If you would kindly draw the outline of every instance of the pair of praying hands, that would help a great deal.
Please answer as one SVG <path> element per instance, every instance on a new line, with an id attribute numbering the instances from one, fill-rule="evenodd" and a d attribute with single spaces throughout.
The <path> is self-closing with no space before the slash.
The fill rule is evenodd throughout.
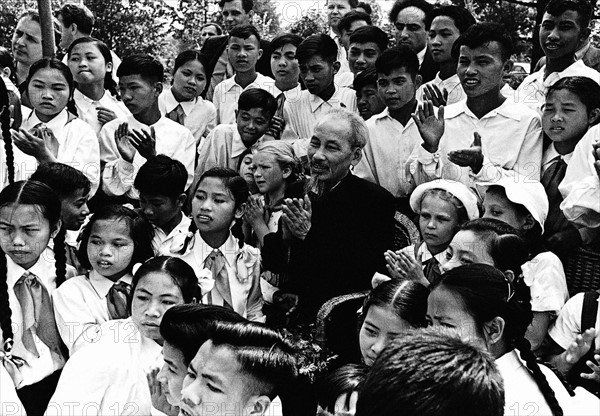
<path id="1" fill-rule="evenodd" d="M 150 127 L 150 132 L 143 130 L 130 130 L 127 123 L 120 124 L 115 133 L 115 140 L 117 148 L 122 158 L 132 164 L 136 151 L 144 158 L 148 159 L 156 155 L 156 137 L 154 127 Z"/>
<path id="2" fill-rule="evenodd" d="M 423 104 L 419 105 L 417 111 L 412 116 L 415 123 L 423 140 L 423 148 L 429 152 L 434 153 L 438 151 L 440 141 L 443 135 L 445 129 L 444 112 L 444 105 L 440 106 L 436 117 L 434 107 L 434 103 L 427 99 Z M 483 155 L 482 150 L 481 137 L 478 132 L 474 132 L 474 140 L 469 148 L 449 152 L 448 157 L 451 162 L 462 167 L 469 167 L 475 174 L 479 173 L 483 166 Z"/>
<path id="3" fill-rule="evenodd" d="M 291 198 L 284 199 L 284 204 L 282 210 L 283 234 L 284 240 L 288 240 L 293 237 L 303 240 L 305 239 L 311 227 L 312 207 L 311 202 L 307 194 L 303 199 Z"/>
<path id="4" fill-rule="evenodd" d="M 18 131 L 13 129 L 11 131 L 11 135 L 13 142 L 19 150 L 28 155 L 35 157 L 39 163 L 50 162 L 55 162 L 58 154 L 59 144 L 57 139 L 52 130 L 44 126 L 36 127 L 28 131 L 20 127 Z"/>
<path id="5" fill-rule="evenodd" d="M 596 332 L 594 328 L 590 328 L 583 332 L 582 334 L 578 335 L 565 352 L 565 359 L 568 364 L 575 365 L 582 357 L 588 353 L 596 335 Z M 580 373 L 581 378 L 594 381 L 600 384 L 600 367 L 598 363 L 600 363 L 600 349 L 596 349 L 593 361 L 589 360 L 585 363 L 592 371 L 592 373 Z"/>
<path id="6" fill-rule="evenodd" d="M 422 254 L 416 259 L 406 254 L 400 250 L 396 251 L 387 250 L 384 254 L 387 269 L 393 279 L 414 281 L 428 287 L 430 283 L 426 278 L 423 272 L 422 259 Z"/>

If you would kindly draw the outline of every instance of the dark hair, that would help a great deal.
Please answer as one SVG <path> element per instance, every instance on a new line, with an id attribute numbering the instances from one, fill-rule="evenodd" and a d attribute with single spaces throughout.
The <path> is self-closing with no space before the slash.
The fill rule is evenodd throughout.
<path id="1" fill-rule="evenodd" d="M 425 15 L 424 20 L 425 29 L 429 30 L 431 22 L 431 14 L 433 11 L 434 6 L 429 3 L 425 0 L 397 0 L 394 4 L 389 14 L 389 19 L 390 23 L 395 24 L 398 16 L 401 11 L 409 7 L 415 7 L 423 11 Z"/>
<path id="2" fill-rule="evenodd" d="M 250 38 L 251 36 L 255 36 L 257 43 L 260 49 L 261 37 L 257 29 L 253 25 L 249 24 L 242 24 L 234 27 L 229 33 L 229 39 L 234 37 L 246 40 Z"/>
<path id="3" fill-rule="evenodd" d="M 38 71 L 42 69 L 49 68 L 58 70 L 64 77 L 70 90 L 69 97 L 66 107 L 68 111 L 77 116 L 78 114 L 73 98 L 74 86 L 73 76 L 68 66 L 59 60 L 54 58 L 42 58 L 32 64 L 29 70 L 27 78 L 25 82 L 25 89 L 27 92 L 31 80 Z"/>
<path id="4" fill-rule="evenodd" d="M 105 43 L 100 40 L 94 38 L 88 37 L 84 37 L 76 39 L 72 42 L 67 51 L 67 55 L 70 59 L 73 48 L 79 44 L 87 43 L 95 45 L 103 57 L 106 63 L 110 63 L 114 64 L 112 57 L 111 51 Z M 109 91 L 112 95 L 118 99 L 120 99 L 118 87 L 112 75 L 112 70 L 110 71 L 106 71 L 104 79 L 104 89 Z"/>
<path id="5" fill-rule="evenodd" d="M 535 357 L 531 351 L 530 343 L 525 337 L 525 333 L 532 320 L 531 301 L 529 289 L 522 278 L 517 278 L 511 283 L 501 271 L 491 266 L 480 264 L 469 264 L 450 270 L 443 274 L 439 280 L 432 285 L 432 292 L 441 286 L 459 297 L 466 312 L 475 320 L 476 330 L 483 335 L 484 324 L 497 317 L 501 317 L 505 323 L 503 336 L 509 347 L 519 350 L 521 358 L 526 364 L 532 376 L 546 400 L 554 415 L 564 414 L 553 391 L 539 367 Z"/>
<path id="6" fill-rule="evenodd" d="M 183 353 L 184 358 L 184 362 L 186 366 L 191 362 L 203 343 L 207 341 L 209 336 L 208 331 L 210 326 L 215 322 L 246 322 L 244 318 L 232 310 L 220 306 L 197 304 L 191 304 L 177 305 L 169 309 L 164 315 L 160 325 L 160 333 L 164 340 Z"/>
<path id="7" fill-rule="evenodd" d="M 29 180 L 16 182 L 5 187 L 0 193 L 0 208 L 10 204 L 27 205 L 34 205 L 38 207 L 42 216 L 47 219 L 50 224 L 50 229 L 56 227 L 60 220 L 61 216 L 61 204 L 58 198 L 51 188 L 44 184 L 36 181 Z M 0 327 L 2 331 L 2 339 L 6 341 L 13 338 L 13 334 L 11 318 L 11 312 L 8 295 L 7 276 L 7 263 L 6 254 L 0 248 L 0 275 L 3 276 L 0 280 Z M 60 286 L 66 279 L 66 256 L 64 242 L 64 231 L 63 233 L 63 240 L 57 235 L 54 240 L 54 247 L 56 275 L 56 287 Z"/>
<path id="8" fill-rule="evenodd" d="M 11 125 L 10 102 L 8 92 L 5 84 L 0 78 L 0 120 L 1 132 L 4 143 L 6 163 L 7 167 L 7 173 L 9 184 L 13 184 L 15 175 L 14 156 L 12 145 L 12 140 L 10 131 Z"/>
<path id="9" fill-rule="evenodd" d="M 165 155 L 160 154 L 148 159 L 140 168 L 134 180 L 134 187 L 141 193 L 166 196 L 172 199 L 176 199 L 180 195 L 185 192 L 185 187 L 188 175 L 185 166 L 179 161 L 171 158 Z"/>
<path id="10" fill-rule="evenodd" d="M 163 82 L 164 74 L 164 66 L 155 58 L 146 54 L 135 54 L 124 58 L 119 66 L 117 70 L 117 77 L 122 77 L 132 75 L 138 75 L 148 82 L 152 84 L 160 82 Z"/>
<path id="11" fill-rule="evenodd" d="M 91 182 L 82 172 L 68 165 L 56 161 L 51 163 L 44 163 L 40 165 L 32 175 L 30 179 L 46 184 L 55 192 L 60 199 L 66 198 L 74 194 L 76 191 L 83 190 L 85 194 L 89 194 L 91 187 Z"/>
<path id="12" fill-rule="evenodd" d="M 242 4 L 242 7 L 246 14 L 253 10 L 254 3 L 253 0 L 241 0 Z M 223 8 L 226 2 L 227 3 L 232 1 L 234 0 L 220 0 L 218 4 L 220 8 Z"/>
<path id="13" fill-rule="evenodd" d="M 374 85 L 377 89 L 377 73 L 374 68 L 370 68 L 364 71 L 363 71 L 356 75 L 353 82 L 353 88 L 356 92 L 360 92 L 362 88 L 368 85 Z"/>
<path id="14" fill-rule="evenodd" d="M 565 11 L 570 10 L 577 12 L 579 16 L 579 22 L 582 30 L 588 28 L 590 22 L 592 18 L 593 10 L 589 1 L 585 0 L 550 0 L 546 6 L 544 12 L 554 16 L 561 16 Z"/>
<path id="15" fill-rule="evenodd" d="M 293 350 L 289 343 L 276 331 L 261 324 L 253 322 L 232 323 L 228 322 L 215 322 L 209 330 L 209 337 L 214 346 L 224 346 L 230 348 L 235 355 L 242 371 L 255 379 L 257 383 L 250 383 L 247 387 L 249 392 L 253 394 L 266 395 L 273 399 L 297 377 L 297 368 Z"/>
<path id="16" fill-rule="evenodd" d="M 131 285 L 131 293 L 129 299 L 129 311 L 131 311 L 131 305 L 135 290 L 140 280 L 148 274 L 152 273 L 163 272 L 169 275 L 174 283 L 180 290 L 185 304 L 194 303 L 201 298 L 201 294 L 196 274 L 191 266 L 180 258 L 168 256 L 153 257 L 143 263 L 134 274 Z"/>
<path id="17" fill-rule="evenodd" d="M 394 70 L 402 68 L 411 75 L 412 79 L 415 79 L 419 72 L 419 61 L 416 53 L 411 50 L 408 46 L 400 46 L 385 50 L 376 60 L 375 67 L 378 74 L 381 73 L 385 75 L 389 75 Z"/>
<path id="18" fill-rule="evenodd" d="M 154 233 L 152 226 L 144 216 L 129 208 L 119 205 L 107 205 L 98 209 L 92 216 L 84 228 L 81 235 L 81 243 L 77 253 L 77 257 L 81 264 L 86 269 L 92 269 L 88 256 L 87 251 L 90 236 L 94 225 L 97 221 L 104 220 L 124 221 L 129 229 L 130 235 L 134 243 L 134 250 L 130 264 L 127 267 L 130 272 L 134 264 L 141 263 L 145 261 L 154 255 L 152 244 Z"/>
<path id="19" fill-rule="evenodd" d="M 73 4 L 65 4 L 55 15 L 62 17 L 62 20 L 65 27 L 70 27 L 73 23 L 77 25 L 78 30 L 86 35 L 90 35 L 93 29 L 95 21 L 93 13 L 85 6 Z"/>
<path id="20" fill-rule="evenodd" d="M 198 61 L 202 66 L 204 70 L 206 79 L 206 84 L 204 89 L 201 93 L 200 96 L 204 98 L 208 89 L 210 85 L 210 80 L 212 76 L 212 67 L 210 63 L 209 57 L 205 54 L 198 50 L 194 50 L 190 49 L 182 52 L 176 57 L 172 74 L 174 75 L 180 67 L 188 62 L 193 61 Z"/>
<path id="21" fill-rule="evenodd" d="M 349 29 L 354 22 L 359 21 L 365 21 L 368 25 L 372 25 L 371 17 L 367 14 L 360 11 L 352 10 L 345 14 L 340 20 L 337 27 L 340 33 Z"/>
<path id="22" fill-rule="evenodd" d="M 453 20 L 454 24 L 461 34 L 465 32 L 468 28 L 477 23 L 474 16 L 465 8 L 461 6 L 453 5 L 443 5 L 435 8 L 431 15 L 431 23 L 437 17 L 443 16 L 451 18 Z"/>
<path id="23" fill-rule="evenodd" d="M 15 71 L 14 63 L 14 59 L 9 49 L 4 47 L 0 46 L 0 69 L 5 68 L 9 68 L 10 72 L 10 77 L 11 81 L 16 84 Z"/>
<path id="24" fill-rule="evenodd" d="M 593 109 L 600 109 L 600 87 L 596 82 L 589 78 L 580 76 L 573 76 L 567 77 L 561 79 L 547 89 L 546 98 L 547 99 L 555 92 L 561 90 L 566 90 L 577 96 L 582 103 L 586 106 L 587 114 L 589 115 Z"/>
<path id="25" fill-rule="evenodd" d="M 316 34 L 308 37 L 299 45 L 296 51 L 296 57 L 300 65 L 301 64 L 305 63 L 314 56 L 320 56 L 322 59 L 331 64 L 337 60 L 338 48 L 335 41 L 330 36 L 323 34 Z"/>
<path id="26" fill-rule="evenodd" d="M 500 45 L 501 53 L 501 58 L 503 62 L 509 60 L 513 52 L 513 42 L 510 35 L 502 24 L 485 22 L 483 23 L 477 23 L 471 26 L 463 33 L 459 37 L 454 43 L 452 49 L 452 57 L 457 60 L 460 55 L 460 47 L 463 46 L 473 49 L 486 45 L 491 42 L 496 42 Z"/>
<path id="27" fill-rule="evenodd" d="M 288 44 L 291 44 L 298 47 L 303 40 L 301 36 L 291 33 L 284 33 L 275 37 L 271 42 L 271 51 L 274 51 Z"/>
<path id="28" fill-rule="evenodd" d="M 222 35 L 223 31 L 223 30 L 220 25 L 214 22 L 210 22 L 203 24 L 200 29 L 202 31 L 204 28 L 212 26 L 216 27 L 217 35 Z"/>
<path id="29" fill-rule="evenodd" d="M 220 179 L 231 194 L 234 201 L 236 210 L 246 203 L 249 197 L 249 188 L 247 182 L 235 171 L 229 168 L 219 167 L 214 167 L 204 172 L 200 177 L 196 184 L 195 188 L 190 191 L 190 198 L 194 198 L 197 190 L 203 180 L 207 178 L 216 178 Z M 237 219 L 231 228 L 231 232 L 234 237 L 238 239 L 239 248 L 242 248 L 244 244 L 244 237 L 241 219 Z M 185 240 L 182 248 L 179 254 L 184 254 L 194 234 L 198 230 L 196 226 L 195 221 L 191 221 L 188 231 L 188 235 Z"/>
<path id="30" fill-rule="evenodd" d="M 364 2 L 359 2 L 356 7 L 357 8 L 363 8 L 367 14 L 371 15 L 372 13 L 372 8 L 368 3 Z"/>
<path id="31" fill-rule="evenodd" d="M 489 354 L 479 348 L 456 337 L 429 328 L 416 331 L 412 334 L 392 340 L 377 358 L 363 385 L 356 408 L 355 416 L 366 416 L 370 415 L 387 416 L 397 415 L 400 408 L 403 416 L 435 416 L 439 415 L 456 416 L 502 416 L 504 412 L 504 397 L 503 380 L 492 358 Z"/>
<path id="32" fill-rule="evenodd" d="M 360 390 L 369 371 L 369 367 L 362 364 L 347 364 L 330 372 L 317 381 L 316 391 L 317 393 L 317 402 L 322 409 L 331 413 L 335 412 L 335 405 L 338 398 L 343 394 L 347 394 L 346 400 L 348 401 L 352 392 Z"/>
<path id="33" fill-rule="evenodd" d="M 269 119 L 274 115 L 277 109 L 277 104 L 276 100 L 270 92 L 257 88 L 251 88 L 242 92 L 238 100 L 238 110 L 249 111 L 254 108 L 259 108 L 268 113 L 269 115 Z"/>
<path id="34" fill-rule="evenodd" d="M 374 26 L 364 26 L 359 28 L 350 36 L 349 40 L 349 44 L 356 43 L 361 43 L 374 42 L 379 48 L 381 53 L 385 51 L 388 47 L 389 41 L 387 34 L 383 30 L 378 27 Z"/>

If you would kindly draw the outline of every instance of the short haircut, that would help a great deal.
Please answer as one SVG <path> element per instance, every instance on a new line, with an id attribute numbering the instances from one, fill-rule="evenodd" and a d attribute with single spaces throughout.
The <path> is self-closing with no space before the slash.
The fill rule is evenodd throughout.
<path id="1" fill-rule="evenodd" d="M 147 160 L 140 168 L 134 180 L 134 186 L 140 193 L 165 196 L 174 199 L 185 192 L 185 187 L 188 175 L 186 168 L 180 161 L 171 158 L 165 155 L 157 155 Z"/>
<path id="2" fill-rule="evenodd" d="M 84 5 L 72 4 L 64 4 L 56 14 L 58 18 L 60 16 L 65 27 L 68 27 L 75 23 L 79 31 L 86 35 L 90 35 L 93 29 L 95 21 L 93 13 Z"/>
<path id="3" fill-rule="evenodd" d="M 291 33 L 284 33 L 275 37 L 271 42 L 271 51 L 274 51 L 288 44 L 291 44 L 297 47 L 301 44 L 303 40 L 301 36 Z"/>
<path id="4" fill-rule="evenodd" d="M 317 381 L 316 389 L 317 395 L 317 402 L 322 409 L 334 413 L 336 402 L 343 393 L 347 395 L 346 400 L 350 400 L 351 392 L 360 391 L 370 368 L 363 364 L 346 364 L 328 373 L 322 378 Z"/>
<path id="5" fill-rule="evenodd" d="M 242 7 L 246 14 L 253 10 L 254 3 L 253 0 L 242 0 Z M 221 9 L 224 7 L 225 3 L 228 3 L 235 0 L 220 0 L 218 4 Z"/>
<path id="6" fill-rule="evenodd" d="M 254 35 L 260 45 L 261 38 L 259 33 L 257 29 L 253 25 L 249 24 L 244 24 L 242 25 L 238 25 L 232 29 L 229 33 L 229 39 L 234 37 L 242 39 L 247 39 Z"/>
<path id="7" fill-rule="evenodd" d="M 587 0 L 550 0 L 544 11 L 545 12 L 553 16 L 561 16 L 565 11 L 570 10 L 577 12 L 579 16 L 579 22 L 582 29 L 587 29 L 592 17 L 593 11 L 589 1 Z"/>
<path id="8" fill-rule="evenodd" d="M 348 140 L 351 148 L 364 148 L 369 137 L 368 129 L 363 119 L 358 114 L 341 107 L 334 107 L 318 120 L 317 125 L 326 120 L 337 119 L 346 123 L 351 133 L 348 137 Z"/>
<path id="9" fill-rule="evenodd" d="M 364 2 L 359 2 L 356 7 L 356 8 L 360 8 L 364 9 L 367 14 L 371 15 L 372 13 L 372 8 L 368 3 Z"/>
<path id="10" fill-rule="evenodd" d="M 165 313 L 160 325 L 160 333 L 164 340 L 183 353 L 184 358 L 184 362 L 187 366 L 191 362 L 204 342 L 208 340 L 210 326 L 215 322 L 245 322 L 246 320 L 234 311 L 220 306 L 197 304 L 185 304 L 183 305 L 177 305 L 171 308 Z"/>
<path id="11" fill-rule="evenodd" d="M 91 191 L 91 182 L 82 172 L 66 164 L 55 162 L 57 163 L 46 163 L 39 165 L 35 172 L 31 175 L 30 180 L 34 180 L 48 185 L 57 195 L 61 200 L 73 195 L 76 191 L 83 190 L 86 195 Z"/>
<path id="12" fill-rule="evenodd" d="M 352 10 L 344 15 L 340 20 L 337 27 L 340 33 L 349 29 L 352 23 L 359 21 L 365 21 L 368 25 L 372 25 L 372 21 L 370 16 L 365 13 L 360 11 Z"/>
<path id="13" fill-rule="evenodd" d="M 395 338 L 379 355 L 367 377 L 360 393 L 355 415 L 360 416 L 374 415 L 383 416 L 398 415 L 398 409 L 402 409 L 402 416 L 432 416 L 436 415 L 457 416 L 500 416 L 504 414 L 504 396 L 503 381 L 491 355 L 474 345 L 460 340 L 458 336 L 443 334 L 432 328 L 419 330 L 411 334 Z"/>
<path id="14" fill-rule="evenodd" d="M 433 11 L 431 15 L 431 23 L 436 17 L 445 16 L 451 18 L 454 22 L 454 24 L 461 34 L 463 33 L 470 27 L 476 23 L 475 17 L 465 8 L 460 6 L 452 5 L 443 5 L 445 6 L 436 7 Z"/>
<path id="15" fill-rule="evenodd" d="M 117 77 L 122 77 L 132 75 L 138 75 L 148 82 L 152 84 L 159 82 L 163 82 L 164 76 L 164 67 L 160 62 L 160 61 L 150 55 L 144 54 L 135 54 L 124 58 L 119 66 L 117 70 Z"/>
<path id="16" fill-rule="evenodd" d="M 457 60 L 460 55 L 460 46 L 466 46 L 473 49 L 489 44 L 491 42 L 496 42 L 500 45 L 501 51 L 501 58 L 503 62 L 509 60 L 513 52 L 513 42 L 510 35 L 502 24 L 484 22 L 486 23 L 477 23 L 468 28 L 454 43 L 452 50 L 452 57 Z"/>
<path id="17" fill-rule="evenodd" d="M 375 67 L 378 74 L 389 75 L 394 70 L 404 68 L 411 76 L 414 80 L 419 72 L 419 61 L 416 53 L 407 46 L 400 46 L 385 50 L 376 60 Z"/>
<path id="18" fill-rule="evenodd" d="M 377 89 L 377 73 L 374 67 L 366 70 L 359 73 L 354 79 L 353 84 L 353 88 L 356 92 L 360 92 L 365 86 L 370 85 L 374 85 Z"/>
<path id="19" fill-rule="evenodd" d="M 335 41 L 329 36 L 325 34 L 316 34 L 308 37 L 298 46 L 296 54 L 299 64 L 307 63 L 313 56 L 319 56 L 328 63 L 332 64 L 337 60 L 338 48 Z"/>
<path id="20" fill-rule="evenodd" d="M 216 27 L 217 35 L 222 35 L 223 31 L 223 30 L 220 25 L 214 22 L 210 22 L 208 23 L 204 23 L 206 24 L 202 25 L 200 30 L 202 31 L 204 28 L 212 26 Z"/>
<path id="21" fill-rule="evenodd" d="M 297 366 L 292 347 L 278 332 L 263 325 L 255 322 L 234 323 L 216 322 L 209 330 L 209 338 L 215 346 L 223 346 L 229 348 L 234 353 L 243 373 L 250 375 L 256 382 L 246 386 L 248 394 L 266 395 L 272 399 L 276 397 L 282 389 L 288 386 L 297 377 Z"/>
<path id="22" fill-rule="evenodd" d="M 546 94 L 546 100 L 555 92 L 561 90 L 566 90 L 577 96 L 581 102 L 585 105 L 588 114 L 594 109 L 600 108 L 600 87 L 592 78 L 577 76 L 566 77 L 559 80 L 549 88 Z"/>
<path id="23" fill-rule="evenodd" d="M 349 40 L 349 44 L 356 43 L 362 43 L 372 42 L 376 44 L 380 50 L 380 53 L 384 52 L 388 47 L 389 41 L 387 34 L 383 30 L 378 27 L 374 26 L 365 26 L 359 28 L 350 36 Z"/>
<path id="24" fill-rule="evenodd" d="M 268 113 L 270 118 L 274 115 L 277 109 L 277 103 L 273 95 L 262 89 L 256 88 L 252 88 L 242 92 L 238 100 L 238 110 L 249 111 L 254 108 L 260 108 Z"/>
<path id="25" fill-rule="evenodd" d="M 394 25 L 398 16 L 401 11 L 409 7 L 415 7 L 423 11 L 425 15 L 424 20 L 425 27 L 428 31 L 431 23 L 431 14 L 433 10 L 434 6 L 425 0 L 396 0 L 389 14 L 389 21 Z"/>

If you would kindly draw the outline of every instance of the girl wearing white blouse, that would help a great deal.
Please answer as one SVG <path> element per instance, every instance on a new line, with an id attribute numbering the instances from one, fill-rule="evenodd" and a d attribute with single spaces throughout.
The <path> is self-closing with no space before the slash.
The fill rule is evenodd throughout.
<path id="1" fill-rule="evenodd" d="M 99 335 L 97 341 L 80 350 L 72 356 L 63 370 L 55 393 L 48 406 L 47 415 L 81 414 L 92 415 L 150 415 L 152 411 L 150 391 L 146 376 L 155 368 L 162 366 L 162 358 L 161 354 L 163 341 L 159 329 L 164 313 L 174 305 L 195 302 L 199 296 L 196 276 L 192 268 L 180 259 L 164 256 L 151 258 L 141 266 L 134 275 L 130 300 L 131 317 L 127 319 L 109 321 L 100 326 Z"/>

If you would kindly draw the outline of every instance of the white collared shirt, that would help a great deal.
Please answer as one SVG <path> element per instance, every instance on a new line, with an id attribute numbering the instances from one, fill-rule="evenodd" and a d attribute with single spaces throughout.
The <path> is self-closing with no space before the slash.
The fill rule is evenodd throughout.
<path id="1" fill-rule="evenodd" d="M 130 415 L 149 416 L 152 412 L 151 399 L 147 376 L 153 369 L 163 367 L 162 348 L 155 340 L 144 337 L 130 318 L 122 320 L 111 320 L 101 325 L 99 329 L 100 337 L 97 341 L 76 352 L 65 365 L 55 392 L 50 401 L 46 414 L 47 416 L 76 415 Z"/>
<path id="2" fill-rule="evenodd" d="M 26 270 L 14 262 L 10 257 L 6 254 L 7 270 L 6 280 L 8 291 L 9 305 L 12 313 L 11 318 L 14 342 L 13 355 L 24 359 L 25 363 L 18 369 L 22 378 L 19 388 L 33 384 L 47 377 L 64 366 L 64 359 L 53 360 L 51 352 L 47 345 L 43 343 L 37 335 L 33 333 L 33 337 L 39 356 L 38 358 L 25 348 L 22 342 L 23 330 L 23 314 L 21 306 L 14 292 L 14 286 L 23 275 L 27 271 L 36 276 L 51 296 L 56 287 L 56 269 L 53 250 L 46 248 L 41 254 L 37 262 L 30 268 Z M 67 265 L 67 277 L 72 276 L 76 273 L 73 268 Z"/>
<path id="3" fill-rule="evenodd" d="M 263 302 L 260 285 L 260 250 L 245 244 L 243 249 L 239 249 L 238 240 L 231 234 L 222 246 L 218 248 L 225 258 L 225 265 L 228 275 L 231 293 L 232 307 L 240 315 L 251 320 L 258 321 L 264 320 L 262 309 Z M 194 270 L 199 277 L 205 268 L 206 260 L 215 249 L 206 243 L 202 238 L 199 232 L 196 232 L 192 248 L 182 255 L 175 255 L 188 263 Z M 209 303 L 222 306 L 224 303 L 223 298 L 217 289 L 213 288 L 208 292 L 203 294 L 202 303 Z M 241 262 L 242 251 L 246 252 L 249 257 L 256 261 L 250 265 L 252 269 L 239 273 L 237 268 L 242 267 Z M 244 272 L 248 276 L 243 276 Z"/>
<path id="4" fill-rule="evenodd" d="M 566 351 L 581 333 L 589 328 L 581 328 L 582 324 L 581 320 L 585 293 L 581 292 L 569 299 L 559 313 L 557 318 L 551 326 L 549 330 L 550 337 L 561 347 Z M 595 344 L 600 346 L 600 308 L 598 308 L 595 324 L 596 333 L 595 336 Z M 600 298 L 596 301 L 600 302 Z"/>
<path id="5" fill-rule="evenodd" d="M 36 111 L 32 111 L 29 116 L 23 122 L 21 128 L 29 130 L 41 123 L 51 130 L 56 138 L 59 145 L 56 160 L 61 163 L 66 164 L 83 172 L 88 178 L 92 184 L 90 196 L 94 195 L 99 185 L 100 179 L 100 154 L 98 140 L 92 128 L 81 119 L 74 117 L 69 121 L 69 112 L 65 108 L 47 123 L 42 123 L 36 115 Z M 39 164 L 35 157 L 25 154 L 13 145 L 15 172 L 15 181 L 28 179 L 35 171 Z M 8 178 L 4 177 L 5 185 Z"/>
<path id="6" fill-rule="evenodd" d="M 563 155 L 560 154 L 556 149 L 554 143 L 551 143 L 545 150 L 543 154 L 542 161 L 542 176 L 546 170 L 553 164 L 556 157 L 559 157 L 568 165 L 573 155 L 573 152 Z"/>
<path id="7" fill-rule="evenodd" d="M 157 256 L 164 255 L 171 255 L 171 246 L 175 238 L 183 234 L 187 234 L 191 223 L 191 219 L 182 213 L 182 218 L 178 225 L 167 235 L 165 233 L 160 227 L 153 226 L 154 230 L 154 236 L 152 244 L 155 252 Z"/>
<path id="8" fill-rule="evenodd" d="M 434 79 L 421 86 L 418 90 L 416 95 L 418 99 L 426 100 L 426 97 L 424 93 L 426 85 L 438 87 L 441 93 L 445 89 L 448 93 L 447 101 L 446 105 L 450 105 L 466 99 L 467 97 L 461 84 L 457 74 L 455 74 L 444 80 L 440 79 L 440 74 L 438 71 Z"/>
<path id="9" fill-rule="evenodd" d="M 421 51 L 417 53 L 418 63 L 419 61 L 419 67 L 421 67 L 423 63 L 427 49 L 427 44 Z"/>
<path id="10" fill-rule="evenodd" d="M 565 303 L 569 298 L 568 290 L 563 265 L 559 258 L 552 252 L 547 251 L 538 254 L 532 259 L 522 265 L 524 281 L 530 289 L 532 309 L 533 312 L 550 312 L 554 314 L 558 313 Z"/>
<path id="11" fill-rule="evenodd" d="M 353 89 L 353 84 L 355 77 L 354 73 L 353 73 L 349 71 L 348 72 L 338 73 L 335 75 L 334 80 L 335 85 L 339 88 L 344 87 Z"/>
<path id="12" fill-rule="evenodd" d="M 582 60 L 578 60 L 561 72 L 554 72 L 550 74 L 544 79 L 546 66 L 544 66 L 538 71 L 526 77 L 517 89 L 515 93 L 515 100 L 524 104 L 537 111 L 541 114 L 541 108 L 545 102 L 547 89 L 562 78 L 574 76 L 580 76 L 590 78 L 600 85 L 600 73 L 594 69 L 585 65 Z"/>
<path id="13" fill-rule="evenodd" d="M 26 411 L 19 398 L 13 381 L 9 373 L 4 366 L 0 364 L 0 415 L 5 416 L 11 415 L 12 416 L 26 416 Z"/>
<path id="14" fill-rule="evenodd" d="M 264 90 L 276 97 L 282 92 L 275 86 L 275 80 L 258 72 L 255 80 L 244 88 L 238 84 L 235 79 L 235 75 L 223 81 L 216 86 L 213 97 L 213 103 L 216 109 L 217 115 L 217 124 L 228 124 L 236 122 L 235 112 L 238 108 L 238 101 L 242 92 L 252 88 L 259 88 Z"/>
<path id="15" fill-rule="evenodd" d="M 422 140 L 417 127 L 411 117 L 405 126 L 391 116 L 387 107 L 382 113 L 375 115 L 365 122 L 369 131 L 369 139 L 363 150 L 363 156 L 352 172 L 357 176 L 375 183 L 388 190 L 395 197 L 406 197 L 411 193 L 415 186 L 409 171 L 409 159 L 416 146 L 420 146 Z"/>
<path id="16" fill-rule="evenodd" d="M 116 283 L 93 270 L 87 275 L 77 276 L 68 280 L 55 290 L 52 296 L 56 320 L 62 340 L 69 349 L 70 355 L 82 348 L 97 340 L 99 326 L 110 319 L 107 302 L 107 295 L 112 286 Z M 126 274 L 118 280 L 131 285 L 132 279 L 132 274 Z"/>
<path id="17" fill-rule="evenodd" d="M 238 171 L 239 157 L 248 149 L 243 142 L 237 128 L 237 124 L 221 124 L 211 131 L 211 132 L 198 148 L 198 162 L 196 172 L 199 176 L 207 170 L 216 167 L 226 167 Z"/>
<path id="18" fill-rule="evenodd" d="M 441 252 L 434 256 L 430 251 L 424 242 L 419 245 L 417 252 L 417 256 L 420 256 L 421 261 L 424 263 L 432 258 L 436 259 L 440 266 L 445 264 L 447 261 L 446 254 L 445 250 Z M 408 256 L 416 260 L 415 255 L 415 246 L 414 244 L 401 249 L 401 251 Z M 422 266 L 425 268 L 425 265 Z"/>
<path id="19" fill-rule="evenodd" d="M 539 181 L 542 156 L 542 133 L 540 117 L 536 112 L 519 103 L 515 104 L 506 99 L 502 105 L 485 115 L 481 119 L 477 118 L 467 106 L 467 100 L 445 107 L 445 130 L 436 153 L 432 154 L 428 152 L 421 146 L 416 147 L 416 152 L 412 155 L 411 172 L 417 185 L 438 178 L 450 179 L 461 182 L 469 187 L 473 187 L 474 181 L 494 182 L 500 178 L 504 170 L 515 170 L 530 179 Z M 448 154 L 452 151 L 471 148 L 474 138 L 474 132 L 478 132 L 481 136 L 484 160 L 482 170 L 476 175 L 467 167 L 461 167 L 449 161 Z"/>
<path id="20" fill-rule="evenodd" d="M 350 72 L 349 62 L 348 61 L 347 52 L 341 41 L 341 36 L 337 34 L 330 27 L 329 35 L 336 43 L 338 50 L 337 57 L 337 61 L 340 62 L 340 69 L 338 70 L 338 74 L 344 73 L 346 72 Z"/>
<path id="21" fill-rule="evenodd" d="M 207 136 L 216 125 L 216 110 L 214 104 L 211 102 L 199 97 L 191 101 L 177 101 L 172 92 L 172 87 L 163 91 L 158 98 L 158 102 L 161 113 L 164 116 L 175 109 L 180 104 L 185 114 L 184 126 L 190 130 L 196 141 L 196 145 L 200 144 L 201 139 Z"/>
<path id="22" fill-rule="evenodd" d="M 139 195 L 133 187 L 133 183 L 139 169 L 146 161 L 136 150 L 133 163 L 126 162 L 120 155 L 115 142 L 115 132 L 122 123 L 127 123 L 129 129 L 145 130 L 150 133 L 150 127 L 154 128 L 156 136 L 156 154 L 163 154 L 181 162 L 185 166 L 188 173 L 186 189 L 192 184 L 195 158 L 195 139 L 187 128 L 163 116 L 151 126 L 140 123 L 132 115 L 124 119 L 112 120 L 103 127 L 99 135 L 101 160 L 106 163 L 103 173 L 103 189 L 108 195 L 115 196 L 126 195 L 134 199 L 138 199 Z"/>
<path id="23" fill-rule="evenodd" d="M 125 118 L 131 114 L 122 101 L 117 100 L 108 90 L 105 90 L 104 94 L 99 101 L 95 101 L 84 95 L 77 89 L 75 89 L 73 97 L 77 108 L 78 116 L 92 127 L 96 135 L 98 135 L 102 127 L 102 125 L 98 119 L 97 107 L 104 107 L 114 112 L 118 118 Z"/>

